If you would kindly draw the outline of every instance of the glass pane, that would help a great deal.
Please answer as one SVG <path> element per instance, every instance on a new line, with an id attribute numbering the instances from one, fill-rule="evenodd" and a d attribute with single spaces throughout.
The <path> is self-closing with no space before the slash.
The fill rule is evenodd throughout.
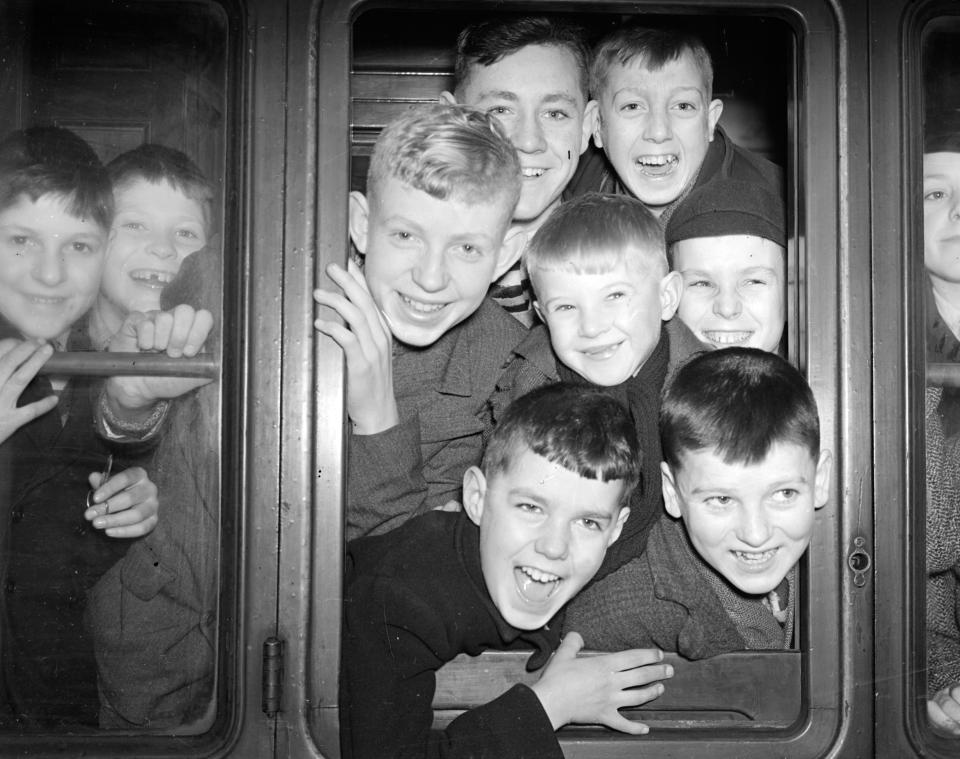
<path id="1" fill-rule="evenodd" d="M 0 124 L 0 345 L 0 398 L 0 523 L 3 527 L 0 732 L 82 732 L 102 729 L 202 733 L 210 728 L 224 704 L 216 699 L 221 538 L 220 487 L 221 429 L 220 359 L 222 354 L 221 257 L 225 175 L 227 27 L 221 8 L 208 2 L 147 2 L 131 4 L 39 1 L 3 4 L 0 47 L 8 51 L 0 84 L 5 103 Z M 11 384 L 10 365 L 20 366 L 29 382 L 22 392 Z M 138 376 L 129 376 L 135 358 Z"/>
<path id="2" fill-rule="evenodd" d="M 923 37 L 923 93 L 925 108 L 922 203 L 923 212 L 925 333 L 927 368 L 927 385 L 925 393 L 926 447 L 926 598 L 927 684 L 928 714 L 934 731 L 960 738 L 960 544 L 960 330 L 960 60 L 955 53 L 960 42 L 960 17 L 936 19 L 925 27 Z"/>

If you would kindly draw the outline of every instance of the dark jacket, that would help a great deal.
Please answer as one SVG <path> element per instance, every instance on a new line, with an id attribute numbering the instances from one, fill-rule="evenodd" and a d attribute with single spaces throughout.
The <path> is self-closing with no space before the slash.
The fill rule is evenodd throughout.
<path id="1" fill-rule="evenodd" d="M 341 689 L 341 739 L 344 759 L 388 759 L 396 757 L 488 757 L 492 759 L 562 759 L 563 755 L 550 722 L 537 696 L 526 685 L 516 685 L 492 702 L 465 712 L 441 731 L 432 730 L 435 671 L 461 653 L 476 655 L 487 649 L 537 648 L 528 668 L 541 666 L 560 642 L 555 630 L 544 627 L 536 631 L 519 631 L 504 620 L 487 594 L 480 566 L 478 528 L 462 513 L 430 512 L 387 534 L 359 539 L 348 545 Z"/>

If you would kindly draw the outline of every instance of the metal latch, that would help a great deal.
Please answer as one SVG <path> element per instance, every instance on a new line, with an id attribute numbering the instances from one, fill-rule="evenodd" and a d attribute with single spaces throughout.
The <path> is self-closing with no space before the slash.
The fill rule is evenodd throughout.
<path id="1" fill-rule="evenodd" d="M 263 644 L 262 697 L 262 711 L 269 717 L 274 717 L 281 709 L 284 668 L 283 662 L 284 654 L 284 641 L 274 636 L 270 636 Z"/>
<path id="2" fill-rule="evenodd" d="M 853 539 L 854 548 L 849 554 L 847 558 L 847 563 L 849 568 L 853 573 L 853 585 L 859 588 L 865 585 L 872 566 L 872 560 L 870 554 L 863 548 L 866 544 L 865 538 L 859 536 Z"/>

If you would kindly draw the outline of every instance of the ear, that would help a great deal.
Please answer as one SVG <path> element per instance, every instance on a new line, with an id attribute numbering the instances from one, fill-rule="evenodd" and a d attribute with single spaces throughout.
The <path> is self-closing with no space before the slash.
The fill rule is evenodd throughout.
<path id="1" fill-rule="evenodd" d="M 439 98 L 439 102 L 454 105 L 458 104 L 454 94 L 445 90 L 441 92 Z"/>
<path id="2" fill-rule="evenodd" d="M 486 487 L 486 479 L 481 470 L 476 466 L 472 466 L 465 473 L 463 479 L 463 508 L 473 523 L 479 526 L 483 512 Z"/>
<path id="3" fill-rule="evenodd" d="M 683 290 L 683 282 L 682 277 L 679 272 L 673 271 L 664 276 L 660 282 L 661 319 L 666 321 L 673 317 L 679 305 Z"/>
<path id="4" fill-rule="evenodd" d="M 595 112 L 593 132 L 593 140 L 596 147 L 601 149 L 603 146 L 602 134 L 603 128 L 603 119 L 602 112 L 598 104 Z"/>
<path id="5" fill-rule="evenodd" d="M 589 144 L 591 134 L 595 133 L 597 126 L 597 118 L 598 104 L 596 100 L 589 100 L 585 107 L 582 126 L 582 137 L 580 151 L 581 156 L 585 152 Z"/>
<path id="6" fill-rule="evenodd" d="M 542 323 L 546 324 L 546 320 L 538 300 L 532 300 L 532 306 L 534 311 L 539 319 Z"/>
<path id="7" fill-rule="evenodd" d="M 832 453 L 828 450 L 822 450 L 817 465 L 815 477 L 815 499 L 814 506 L 816 510 L 826 505 L 829 495 L 832 466 Z"/>
<path id="8" fill-rule="evenodd" d="M 519 260 L 526 246 L 527 240 L 526 232 L 518 227 L 511 227 L 508 231 L 501 246 L 496 265 L 491 282 L 496 281 Z"/>
<path id="9" fill-rule="evenodd" d="M 367 198 L 357 190 L 349 193 L 348 219 L 349 233 L 355 247 L 362 254 L 366 254 L 369 220 L 369 208 Z"/>
<path id="10" fill-rule="evenodd" d="M 620 510 L 615 526 L 608 541 L 607 546 L 608 547 L 618 539 L 627 520 L 630 514 L 630 507 L 624 506 Z"/>
<path id="11" fill-rule="evenodd" d="M 708 119 L 709 141 L 713 141 L 715 130 L 723 110 L 723 102 L 718 99 L 713 99 L 708 106 Z"/>
<path id="12" fill-rule="evenodd" d="M 669 465 L 665 462 L 661 462 L 660 467 L 662 476 L 661 478 L 663 498 L 666 512 L 672 517 L 677 518 L 682 517 L 677 490 L 673 475 Z"/>

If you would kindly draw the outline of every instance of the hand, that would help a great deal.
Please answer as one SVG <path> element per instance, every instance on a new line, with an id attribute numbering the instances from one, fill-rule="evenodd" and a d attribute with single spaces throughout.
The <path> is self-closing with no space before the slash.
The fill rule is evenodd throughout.
<path id="1" fill-rule="evenodd" d="M 444 504 L 433 507 L 433 510 L 448 512 L 458 512 L 462 510 L 462 506 L 460 502 L 452 499 Z"/>
<path id="2" fill-rule="evenodd" d="M 201 349 L 213 325 L 213 318 L 210 312 L 202 309 L 196 310 L 187 305 L 180 305 L 169 311 L 133 312 L 129 314 L 120 330 L 111 340 L 109 350 L 115 352 L 141 352 L 145 351 L 164 352 L 174 358 L 195 356 Z M 159 400 L 177 397 L 212 381 L 206 378 L 158 377 L 137 377 L 124 376 L 107 379 L 106 394 L 112 410 L 118 415 L 145 413 Z"/>
<path id="3" fill-rule="evenodd" d="M 937 692 L 932 699 L 928 701 L 928 717 L 934 728 L 940 732 L 953 736 L 960 736 L 960 682 L 946 687 Z"/>
<path id="4" fill-rule="evenodd" d="M 642 723 L 629 720 L 618 712 L 620 708 L 642 705 L 661 695 L 665 687 L 659 681 L 673 676 L 673 668 L 668 664 L 662 664 L 663 652 L 657 649 L 635 649 L 589 657 L 576 657 L 583 646 L 583 639 L 577 632 L 570 632 L 565 637 L 544 670 L 540 680 L 531 687 L 539 698 L 555 730 L 568 723 L 587 724 L 601 724 L 626 733 L 637 735 L 647 733 L 649 728 Z"/>
<path id="5" fill-rule="evenodd" d="M 84 516 L 97 529 L 103 529 L 108 536 L 115 538 L 129 538 L 140 537 L 151 532 L 157 526 L 159 505 L 156 486 L 149 478 L 145 470 L 139 467 L 131 467 L 109 478 L 105 483 L 101 482 L 102 474 L 98 472 L 89 474 L 88 480 L 94 489 L 93 498 L 94 505 L 84 511 Z"/>
<path id="6" fill-rule="evenodd" d="M 52 348 L 49 344 L 28 340 L 5 339 L 0 341 L 0 444 L 8 438 L 21 427 L 53 409 L 58 401 L 57 396 L 52 395 L 21 407 L 16 407 L 21 394 L 53 352 Z"/>
<path id="7" fill-rule="evenodd" d="M 335 321 L 322 318 L 315 319 L 315 328 L 335 341 L 343 350 L 347 366 L 347 412 L 354 426 L 354 433 L 365 435 L 380 432 L 399 424 L 399 417 L 392 384 L 392 336 L 386 321 L 374 302 L 360 268 L 351 260 L 346 271 L 334 263 L 327 267 L 327 275 L 341 288 L 342 294 L 319 289 L 314 291 L 314 299 L 318 304 L 329 307 L 344 320 L 346 327 Z"/>

